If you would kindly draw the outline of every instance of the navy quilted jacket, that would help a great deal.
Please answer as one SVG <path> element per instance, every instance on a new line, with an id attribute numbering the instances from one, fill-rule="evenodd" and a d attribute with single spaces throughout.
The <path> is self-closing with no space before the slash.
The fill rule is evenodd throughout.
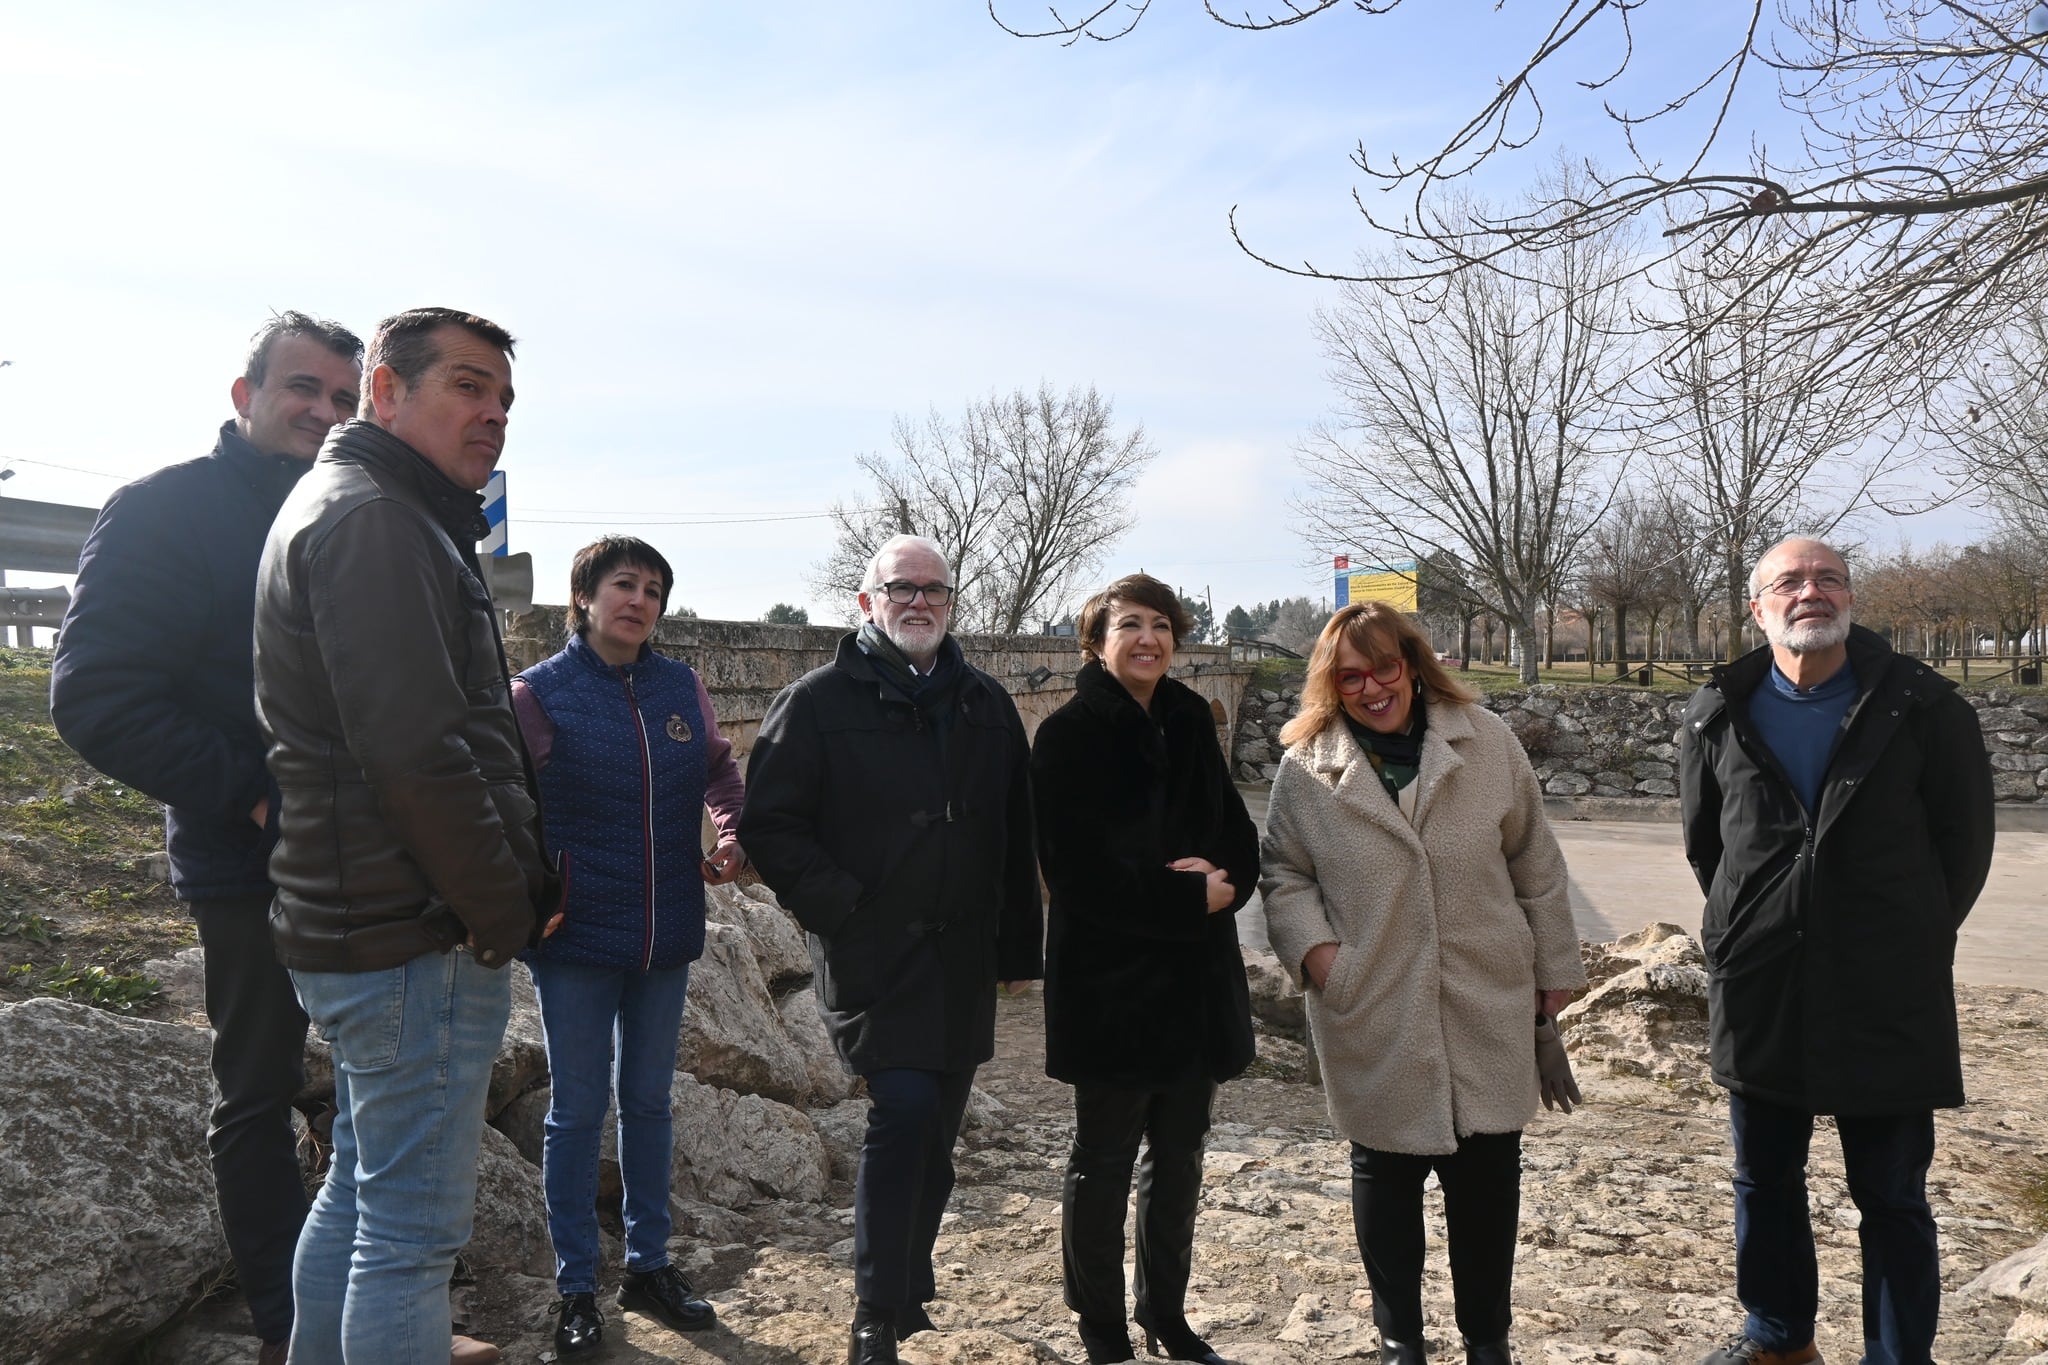
<path id="1" fill-rule="evenodd" d="M 701 956 L 705 936 L 705 889 L 700 870 L 699 834 L 705 801 L 710 733 L 694 671 L 649 649 L 633 664 L 617 668 L 606 663 L 578 636 L 561 651 L 518 675 L 554 727 L 546 762 L 539 772 L 548 845 L 567 854 L 566 920 L 535 952 L 548 961 L 638 970 L 675 968 Z"/>

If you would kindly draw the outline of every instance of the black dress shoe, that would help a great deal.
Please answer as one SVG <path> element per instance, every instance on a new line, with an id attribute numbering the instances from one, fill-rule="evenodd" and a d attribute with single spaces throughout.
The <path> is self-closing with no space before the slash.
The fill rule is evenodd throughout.
<path id="1" fill-rule="evenodd" d="M 705 1330 L 716 1326 L 716 1313 L 712 1305 L 697 1295 L 687 1278 L 670 1263 L 650 1271 L 625 1273 L 616 1301 L 622 1310 L 637 1312 L 656 1319 L 671 1330 L 681 1332 Z"/>
<path id="2" fill-rule="evenodd" d="M 554 1335 L 557 1355 L 566 1356 L 592 1351 L 600 1345 L 603 1335 L 602 1320 L 596 1305 L 594 1293 L 585 1292 L 565 1295 L 557 1302 L 554 1311 L 558 1319 Z"/>
<path id="3" fill-rule="evenodd" d="M 1090 1365 L 1104 1365 L 1111 1362 L 1127 1362 L 1135 1359 L 1127 1326 L 1122 1321 L 1110 1322 L 1092 1322 L 1085 1317 L 1077 1320 L 1077 1330 Z"/>
<path id="4" fill-rule="evenodd" d="M 1135 1316 L 1144 1333 L 1148 1355 L 1176 1360 L 1196 1362 L 1200 1365 L 1232 1365 L 1191 1329 L 1183 1317 L 1153 1319 L 1141 1312 Z"/>
<path id="5" fill-rule="evenodd" d="M 1382 1334 L 1379 1345 L 1381 1365 L 1427 1365 L 1427 1356 L 1421 1340 L 1405 1341 L 1391 1339 Z"/>
<path id="6" fill-rule="evenodd" d="M 1477 1345 L 1468 1340 L 1464 1342 L 1466 1365 L 1515 1365 L 1508 1340 L 1504 1338 L 1496 1342 Z"/>
<path id="7" fill-rule="evenodd" d="M 851 1330 L 847 1365 L 900 1365 L 897 1347 L 897 1335 L 892 1321 L 877 1319 L 856 1320 Z"/>

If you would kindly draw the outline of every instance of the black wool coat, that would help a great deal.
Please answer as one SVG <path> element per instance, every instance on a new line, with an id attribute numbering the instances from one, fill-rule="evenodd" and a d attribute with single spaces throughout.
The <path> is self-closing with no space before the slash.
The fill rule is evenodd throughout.
<path id="1" fill-rule="evenodd" d="M 975 1066 L 993 1056 L 996 982 L 1037 979 L 1041 971 L 1042 908 L 1034 863 L 1027 741 L 1016 707 L 998 682 L 967 664 L 950 637 L 943 644 L 959 677 L 943 727 L 880 673 L 848 634 L 833 661 L 784 689 L 769 707 L 750 753 L 739 838 L 755 868 L 809 935 L 821 1011 L 841 1061 L 856 1075 L 896 1067 L 951 1071 Z"/>
<path id="2" fill-rule="evenodd" d="M 1041 866 L 1050 894 L 1045 994 L 1048 1074 L 1065 1082 L 1147 1089 L 1205 1077 L 1218 1082 L 1240 1074 L 1254 1057 L 1248 993 L 1234 916 L 1258 886 L 1259 852 L 1256 830 L 1228 773 L 1207 701 L 1176 680 L 1160 680 L 1149 715 L 1097 661 L 1079 671 L 1076 696 L 1039 725 L 1031 758 Z M 1169 861 L 1199 855 L 1228 873 L 1237 893 L 1229 912 L 1207 913 L 1204 875 L 1168 869 Z"/>
<path id="3" fill-rule="evenodd" d="M 1952 974 L 1956 934 L 1987 878 L 1995 834 L 1991 774 L 1975 713 L 1950 683 L 1918 660 L 1895 653 L 1876 633 L 1854 626 L 1848 656 L 1859 687 L 1828 764 L 1817 809 L 1809 812 L 1749 719 L 1748 699 L 1767 679 L 1772 657 L 1767 646 L 1718 669 L 1688 704 L 1680 735 L 1682 819 L 1687 856 L 1706 895 L 1701 939 L 1708 962 L 1712 1072 L 1716 1081 L 1737 1094 L 1816 1113 L 1878 1116 L 1960 1105 L 1964 1102 Z"/>

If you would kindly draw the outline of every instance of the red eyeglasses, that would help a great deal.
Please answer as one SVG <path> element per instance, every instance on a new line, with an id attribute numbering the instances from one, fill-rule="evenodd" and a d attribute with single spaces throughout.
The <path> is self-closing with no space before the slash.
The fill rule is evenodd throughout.
<path id="1" fill-rule="evenodd" d="M 1393 662 L 1373 670 L 1341 670 L 1335 674 L 1336 687 L 1340 694 L 1349 696 L 1361 693 L 1369 680 L 1376 681 L 1384 688 L 1390 688 L 1399 683 L 1405 674 L 1405 659 L 1397 657 Z"/>

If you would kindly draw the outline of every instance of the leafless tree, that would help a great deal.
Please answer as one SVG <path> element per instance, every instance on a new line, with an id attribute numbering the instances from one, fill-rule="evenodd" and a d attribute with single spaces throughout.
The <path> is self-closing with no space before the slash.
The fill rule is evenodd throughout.
<path id="1" fill-rule="evenodd" d="M 1791 327 L 1825 331 L 1835 349 L 1826 362 L 1853 365 L 1951 353 L 1992 315 L 2037 291 L 2048 234 L 2048 46 L 2033 0 L 1745 0 L 1733 4 L 1671 6 L 1685 21 L 1657 24 L 1645 0 L 1549 0 L 1554 18 L 1525 61 L 1474 90 L 1472 113 L 1439 143 L 1408 154 L 1359 143 L 1353 160 L 1369 186 L 1392 195 L 1390 208 L 1354 189 L 1358 211 L 1403 248 L 1360 273 L 1284 263 L 1246 243 L 1233 208 L 1230 228 L 1246 251 L 1279 270 L 1339 278 L 1372 278 L 1440 292 L 1444 278 L 1476 265 L 1515 269 L 1529 250 L 1560 246 L 1643 216 L 1664 224 L 1667 250 L 1693 247 L 1718 257 L 1747 287 L 1721 308 L 1768 307 Z M 1572 100 L 1596 100 L 1634 155 L 1630 168 L 1506 214 L 1442 196 L 1443 189 L 1498 159 L 1542 145 L 1546 107 L 1538 88 L 1569 79 Z M 989 0 L 992 17 L 1019 36 L 1114 39 L 1136 28 L 1152 0 L 1084 0 L 1041 23 L 1004 20 L 1013 2 Z M 1399 9 L 1404 0 L 1271 0 L 1250 13 L 1203 1 L 1216 21 L 1242 30 L 1282 27 L 1337 13 L 1366 18 Z M 1801 131 L 1790 147 L 1768 148 L 1760 129 L 1773 98 Z M 1681 73 L 1650 89 L 1635 85 L 1644 70 Z"/>
<path id="2" fill-rule="evenodd" d="M 1982 343 L 1957 382 L 1938 394 L 1929 409 L 1929 428 L 1946 455 L 1942 470 L 1959 490 L 1990 512 L 2003 527 L 2035 540 L 2048 541 L 2048 423 L 2048 307 L 2036 301 Z"/>
<path id="3" fill-rule="evenodd" d="M 1663 584 L 1660 573 L 1663 548 L 1658 518 L 1649 497 L 1631 490 L 1618 497 L 1587 539 L 1582 568 L 1586 595 L 1611 610 L 1614 629 L 1616 677 L 1624 676 L 1628 670 L 1628 620 L 1630 609 L 1655 604 Z"/>
<path id="4" fill-rule="evenodd" d="M 1760 551 L 1790 527 L 1824 534 L 1877 494 L 1914 451 L 1902 442 L 1869 439 L 1895 412 L 1890 375 L 1881 368 L 1829 372 L 1834 343 L 1826 334 L 1798 331 L 1765 309 L 1740 302 L 1739 287 L 1704 270 L 1678 270 L 1669 280 L 1670 312 L 1685 340 L 1652 362 L 1646 390 L 1659 435 L 1660 483 L 1699 526 L 1701 537 L 1718 551 L 1728 621 L 1739 624 L 1745 614 L 1748 566 Z M 1727 642 L 1731 658 L 1742 649 L 1741 633 L 1735 629 Z"/>
<path id="5" fill-rule="evenodd" d="M 1034 394 L 1021 389 L 969 402 L 957 422 L 932 410 L 921 424 L 899 417 L 894 434 L 895 455 L 865 454 L 856 462 L 873 487 L 865 499 L 835 506 L 836 543 L 830 556 L 814 568 L 813 585 L 820 593 L 850 599 L 876 546 L 903 530 L 929 536 L 945 550 L 956 580 L 955 629 L 1013 634 L 1058 606 L 1134 522 L 1126 495 L 1155 452 L 1141 426 L 1118 432 L 1111 403 L 1090 385 L 1059 393 L 1042 383 Z"/>
<path id="6" fill-rule="evenodd" d="M 1535 682 L 1538 652 L 1537 613 L 1605 507 L 1616 481 L 1619 377 L 1628 368 L 1621 277 L 1627 243 L 1589 237 L 1528 261 L 1519 273 L 1470 273 L 1454 277 L 1434 306 L 1373 283 L 1348 285 L 1338 306 L 1319 315 L 1317 325 L 1341 399 L 1339 412 L 1310 433 L 1298 458 L 1311 490 L 1299 505 L 1308 538 L 1326 546 L 1391 545 L 1417 561 L 1448 555 L 1464 566 L 1467 582 L 1516 633 L 1523 682 Z"/>
<path id="7" fill-rule="evenodd" d="M 1721 597 L 1727 569 L 1717 538 L 1709 534 L 1706 521 L 1669 484 L 1659 480 L 1653 493 L 1659 596 L 1675 608 L 1680 637 L 1678 648 L 1686 659 L 1697 659 L 1700 654 L 1700 618 L 1709 603 Z"/>

